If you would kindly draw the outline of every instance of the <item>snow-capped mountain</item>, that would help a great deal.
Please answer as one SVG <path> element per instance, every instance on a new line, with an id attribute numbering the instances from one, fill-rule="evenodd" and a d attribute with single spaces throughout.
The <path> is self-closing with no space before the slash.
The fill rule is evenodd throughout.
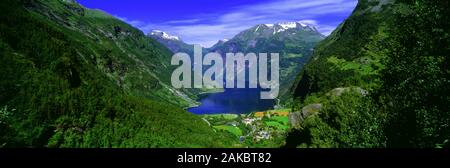
<path id="1" fill-rule="evenodd" d="M 247 53 L 251 52 L 258 53 L 280 53 L 280 82 L 281 86 L 280 95 L 287 93 L 297 74 L 299 73 L 303 66 L 309 59 L 316 44 L 325 38 L 314 26 L 301 22 L 284 22 L 286 23 L 268 24 L 260 24 L 241 32 L 226 42 L 220 41 L 208 50 L 211 52 L 217 52 L 222 54 L 229 53 L 235 53 L 240 52 Z"/>
<path id="2" fill-rule="evenodd" d="M 230 52 L 233 53 L 241 52 L 246 53 L 250 52 L 259 53 L 280 53 L 280 76 L 281 86 L 280 95 L 286 94 L 291 84 L 303 66 L 309 59 L 314 47 L 317 43 L 325 38 L 314 26 L 301 22 L 283 22 L 285 23 L 269 24 L 260 24 L 241 32 L 228 41 L 227 39 L 219 40 L 213 47 L 202 50 L 206 53 L 209 52 L 217 52 L 223 55 Z M 153 31 L 148 35 L 155 39 L 170 49 L 173 53 L 184 52 L 193 55 L 193 45 L 187 44 L 180 40 L 180 38 L 170 35 L 161 31 Z"/>
<path id="3" fill-rule="evenodd" d="M 214 51 L 225 52 L 241 52 L 237 50 L 256 50 L 268 48 L 265 45 L 273 46 L 277 44 L 281 44 L 305 42 L 316 41 L 325 38 L 314 26 L 301 22 L 282 22 L 284 23 L 270 24 L 260 24 L 248 29 L 241 32 L 231 39 L 227 41 L 220 41 L 210 49 Z M 265 43 L 269 41 L 273 43 Z"/>
<path id="4" fill-rule="evenodd" d="M 264 26 L 262 25 L 257 25 L 255 32 L 262 28 L 260 27 L 263 26 L 262 30 L 263 29 L 268 29 L 272 31 L 272 35 L 273 34 L 279 33 L 290 29 L 308 29 L 312 31 L 317 31 L 316 27 L 315 27 L 312 25 L 302 22 L 281 22 L 283 23 L 271 24 L 264 24 Z"/>
<path id="5" fill-rule="evenodd" d="M 168 48 L 174 53 L 182 52 L 189 53 L 189 54 L 193 52 L 193 45 L 187 44 L 182 41 L 180 37 L 169 35 L 168 33 L 158 30 L 153 30 L 147 35 L 150 37 L 156 40 Z"/>
<path id="6" fill-rule="evenodd" d="M 168 33 L 158 30 L 153 30 L 148 34 L 151 36 L 157 37 L 168 40 L 174 40 L 181 41 L 179 37 L 177 36 L 173 36 L 168 34 Z"/>
<path id="7" fill-rule="evenodd" d="M 293 37 L 295 37 L 296 34 L 300 32 L 311 32 L 318 35 L 323 36 L 318 32 L 317 28 L 312 25 L 302 22 L 282 22 L 284 23 L 270 24 L 263 24 L 257 25 L 236 35 L 233 39 L 250 40 L 260 38 L 269 38 L 275 36 L 275 35 L 288 38 Z"/>

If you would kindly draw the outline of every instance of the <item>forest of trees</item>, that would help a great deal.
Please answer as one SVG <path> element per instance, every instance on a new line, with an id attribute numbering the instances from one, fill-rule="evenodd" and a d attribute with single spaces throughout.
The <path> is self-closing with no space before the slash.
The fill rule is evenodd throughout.
<path id="1" fill-rule="evenodd" d="M 125 74 L 124 78 L 128 77 L 125 71 L 139 67 L 136 62 L 149 65 L 160 57 L 165 56 L 166 49 L 150 38 L 145 37 L 143 33 L 116 19 L 91 14 L 75 4 L 59 1 L 27 1 L 5 0 L 0 2 L 0 83 L 0 147 L 224 147 L 234 142 L 224 134 L 217 133 L 200 118 L 183 110 L 181 106 L 165 100 L 178 101 L 177 97 L 170 97 L 168 93 L 159 98 L 157 92 L 162 92 L 162 87 L 157 85 L 165 80 L 157 81 L 148 74 L 146 78 L 142 78 L 138 81 L 126 81 L 132 84 L 130 88 L 117 82 L 115 76 Z M 43 13 L 48 12 L 50 16 L 58 15 L 68 17 L 67 22 L 61 22 L 29 9 L 40 9 L 48 7 Z M 94 38 L 82 30 L 94 31 L 99 29 L 109 32 L 117 32 L 116 37 L 106 37 L 102 33 L 95 34 Z M 130 29 L 129 34 L 136 33 L 136 36 L 119 37 L 118 27 Z M 132 53 L 142 58 L 129 58 L 127 54 L 118 53 L 128 46 L 132 48 Z M 147 89 L 149 84 L 156 85 L 146 94 L 138 94 L 140 89 Z M 85 25 L 80 32 L 68 21 L 76 21 L 77 25 Z M 122 38 L 119 45 L 113 38 Z M 134 73 L 146 73 L 137 69 Z M 149 70 L 157 71 L 158 67 Z M 135 63 L 132 59 L 138 59 Z M 91 27 L 93 23 L 96 27 Z"/>
<path id="2" fill-rule="evenodd" d="M 449 11 L 448 1 L 408 0 L 398 0 L 383 6 L 381 11 L 373 11 L 371 7 L 377 5 L 379 1 L 366 1 L 362 0 L 353 14 L 330 36 L 316 47 L 315 55 L 302 73 L 295 94 L 300 99 L 295 109 L 313 103 L 321 103 L 325 106 L 318 115 L 306 119 L 301 130 L 310 137 L 297 143 L 301 147 L 412 147 L 425 148 L 448 147 L 450 138 L 450 71 L 449 67 L 450 39 Z M 356 91 L 347 93 L 337 96 L 329 93 L 332 89 L 340 87 L 360 87 L 368 91 L 370 95 L 362 95 Z"/>

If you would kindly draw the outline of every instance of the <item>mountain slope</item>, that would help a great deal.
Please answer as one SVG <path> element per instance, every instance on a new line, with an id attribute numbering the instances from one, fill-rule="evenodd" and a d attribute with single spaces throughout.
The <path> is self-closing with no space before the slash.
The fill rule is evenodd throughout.
<path id="1" fill-rule="evenodd" d="M 388 37 L 386 33 L 387 25 L 392 19 L 392 7 L 390 3 L 379 6 L 378 1 L 371 1 L 361 0 L 351 15 L 333 31 L 331 35 L 317 45 L 312 57 L 300 74 L 293 91 L 295 97 L 301 100 L 295 104 L 294 111 L 302 111 L 304 115 L 300 120 L 294 119 L 290 121 L 301 121 L 296 130 L 290 136 L 297 134 L 296 138 L 290 137 L 290 146 L 299 147 L 382 147 L 386 146 L 385 136 L 383 132 L 383 126 L 385 122 L 385 114 L 377 111 L 376 101 L 367 96 L 367 92 L 372 93 L 381 86 L 380 80 L 381 76 L 380 72 L 384 67 L 383 63 L 386 57 L 385 50 L 382 42 Z M 307 107 L 314 105 L 321 106 L 316 111 L 310 111 Z M 380 10 L 372 10 L 376 8 Z"/>
<path id="2" fill-rule="evenodd" d="M 213 52 L 217 52 L 223 55 L 228 52 L 234 53 L 239 52 L 247 53 L 251 52 L 258 53 L 280 53 L 280 79 L 281 87 L 280 94 L 283 99 L 287 101 L 290 96 L 289 91 L 295 79 L 295 75 L 299 72 L 304 64 L 309 60 L 313 47 L 320 41 L 326 37 L 319 33 L 315 27 L 299 22 L 286 22 L 288 23 L 270 24 L 263 24 L 255 26 L 247 30 L 242 31 L 233 38 L 229 40 L 219 40 L 218 43 L 211 47 L 203 49 L 203 53 Z M 182 52 L 187 53 L 193 58 L 193 45 L 187 44 L 177 37 L 158 30 L 154 30 L 148 35 L 170 49 L 173 53 Z M 191 89 L 184 92 L 195 95 L 201 92 L 197 89 Z"/>
<path id="3" fill-rule="evenodd" d="M 450 115 L 448 105 L 450 101 L 448 97 L 449 89 L 448 53 L 449 49 L 448 16 L 448 2 L 416 0 L 412 1 L 395 0 L 360 0 L 354 12 L 328 37 L 317 46 L 311 60 L 300 74 L 293 90 L 294 95 L 300 99 L 294 108 L 301 117 L 293 117 L 291 121 L 300 123 L 290 136 L 289 146 L 314 147 L 438 147 L 448 146 Z M 320 108 L 313 110 L 307 108 L 313 105 Z"/>
<path id="4" fill-rule="evenodd" d="M 286 96 L 296 76 L 303 66 L 310 58 L 313 48 L 316 44 L 325 37 L 317 31 L 313 26 L 309 26 L 299 22 L 291 22 L 289 23 L 281 23 L 272 25 L 266 24 L 257 25 L 240 33 L 228 41 L 217 44 L 208 50 L 212 52 L 218 52 L 222 54 L 229 52 L 235 53 L 240 52 L 247 53 L 251 52 L 258 53 L 280 53 L 280 83 L 281 87 L 280 94 L 282 96 Z"/>
<path id="5" fill-rule="evenodd" d="M 188 44 L 182 41 L 179 37 L 170 35 L 165 32 L 157 30 L 154 30 L 148 34 L 148 36 L 156 40 L 168 48 L 174 53 L 182 52 L 187 53 L 190 55 L 194 54 L 193 53 L 193 45 Z"/>
<path id="6" fill-rule="evenodd" d="M 391 14 L 389 10 L 378 11 L 372 12 L 373 8 L 381 9 L 388 6 L 378 6 L 375 1 L 370 1 L 377 5 L 371 6 L 369 2 L 361 1 L 351 16 L 344 21 L 335 31 L 315 48 L 314 55 L 310 62 L 305 66 L 300 83 L 295 92 L 296 96 L 305 97 L 307 94 L 315 92 L 327 92 L 332 89 L 337 87 L 366 85 L 368 81 L 372 82 L 376 77 L 377 73 L 382 67 L 378 64 L 382 59 L 383 48 L 376 48 L 379 42 L 386 37 L 385 31 L 386 27 L 386 22 L 390 19 L 389 15 Z M 369 72 L 360 75 L 359 70 L 364 68 Z M 342 68 L 344 63 L 348 64 L 348 68 Z M 337 61 L 346 61 L 342 64 L 338 65 Z M 373 86 L 367 86 L 369 90 Z"/>
<path id="7" fill-rule="evenodd" d="M 87 9 L 72 1 L 59 0 L 45 1 L 20 1 L 6 0 L 0 2 L 0 25 L 1 81 L 0 104 L 2 108 L 0 115 L 0 147 L 41 147 L 45 146 L 54 147 L 205 147 L 224 146 L 228 137 L 215 132 L 204 121 L 180 108 L 189 104 L 189 99 L 182 93 L 173 89 L 168 85 L 171 69 L 170 64 L 170 51 L 155 41 L 147 37 L 140 31 L 102 12 Z"/>
<path id="8" fill-rule="evenodd" d="M 186 53 L 190 56 L 191 60 L 194 60 L 194 45 L 185 43 L 182 39 L 176 36 L 169 35 L 168 33 L 158 30 L 153 30 L 152 32 L 148 33 L 148 37 L 152 38 L 160 43 L 166 47 L 170 50 L 172 55 L 179 52 Z M 197 100 L 199 95 L 206 93 L 220 91 L 222 91 L 218 89 L 198 88 L 182 88 L 180 90 L 182 94 L 186 94 L 188 97 L 186 98 Z M 207 53 L 208 49 L 203 49 L 203 53 Z M 190 101 L 191 106 L 194 104 L 199 103 Z M 197 75 L 199 74 L 195 74 L 193 75 Z"/>
<path id="9" fill-rule="evenodd" d="M 93 45 L 100 44 L 106 47 L 100 49 L 94 48 L 90 50 L 93 54 L 80 53 L 87 56 L 86 60 L 92 62 L 115 81 L 121 88 L 135 95 L 148 98 L 161 99 L 168 102 L 182 106 L 187 106 L 191 104 L 193 100 L 177 98 L 179 93 L 172 89 L 170 85 L 170 74 L 175 67 L 170 67 L 170 60 L 171 52 L 155 41 L 148 38 L 140 31 L 100 11 L 92 10 L 87 10 L 76 3 L 67 2 L 60 4 L 56 1 L 50 1 L 45 3 L 36 3 L 36 5 L 29 6 L 28 9 L 38 13 L 48 18 L 54 22 L 71 30 L 68 34 L 75 38 L 78 36 L 87 36 L 90 41 L 81 41 Z"/>

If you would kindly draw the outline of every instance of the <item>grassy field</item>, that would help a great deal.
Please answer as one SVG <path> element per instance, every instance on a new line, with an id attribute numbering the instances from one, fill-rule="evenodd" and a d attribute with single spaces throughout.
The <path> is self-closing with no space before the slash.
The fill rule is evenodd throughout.
<path id="1" fill-rule="evenodd" d="M 237 136 L 238 137 L 243 135 L 241 130 L 237 127 L 226 125 L 217 125 L 219 126 L 214 126 L 215 129 L 220 130 L 227 131 Z"/>
<path id="2" fill-rule="evenodd" d="M 275 116 L 271 118 L 271 119 L 279 122 L 283 124 L 283 125 L 287 125 L 289 121 L 288 117 L 282 116 Z"/>
<path id="3" fill-rule="evenodd" d="M 283 112 L 289 112 L 292 110 L 289 108 L 283 108 L 285 109 L 281 109 L 269 110 L 268 112 L 278 113 Z"/>
<path id="4" fill-rule="evenodd" d="M 211 118 L 218 118 L 228 120 L 233 120 L 237 118 L 239 116 L 236 114 L 214 114 L 210 115 L 204 115 L 204 117 Z"/>
<path id="5" fill-rule="evenodd" d="M 284 125 L 276 121 L 266 121 L 265 123 L 267 126 L 274 127 L 277 129 L 282 130 L 287 130 L 289 127 L 286 125 Z"/>

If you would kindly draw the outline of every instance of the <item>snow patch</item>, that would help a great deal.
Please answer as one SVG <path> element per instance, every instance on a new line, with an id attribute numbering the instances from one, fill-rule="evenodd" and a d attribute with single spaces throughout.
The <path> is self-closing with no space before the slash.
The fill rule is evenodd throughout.
<path id="1" fill-rule="evenodd" d="M 176 40 L 179 41 L 180 39 L 180 38 L 176 36 L 172 36 L 168 34 L 165 32 L 158 30 L 152 30 L 151 34 L 150 32 L 151 35 L 160 37 L 164 39 L 172 40 Z"/>
<path id="2" fill-rule="evenodd" d="M 258 25 L 254 32 L 255 33 L 259 30 L 260 26 L 261 25 Z"/>
<path id="3" fill-rule="evenodd" d="M 273 34 L 279 33 L 290 29 L 299 29 L 308 28 L 312 30 L 317 31 L 317 30 L 313 25 L 308 22 L 296 21 L 298 22 L 283 22 L 275 24 L 263 24 L 273 30 Z M 256 33 L 260 28 L 260 26 L 258 26 L 255 31 Z"/>
<path id="4" fill-rule="evenodd" d="M 297 23 L 295 22 L 286 22 L 277 24 L 278 25 L 284 29 L 298 28 L 297 27 Z"/>

